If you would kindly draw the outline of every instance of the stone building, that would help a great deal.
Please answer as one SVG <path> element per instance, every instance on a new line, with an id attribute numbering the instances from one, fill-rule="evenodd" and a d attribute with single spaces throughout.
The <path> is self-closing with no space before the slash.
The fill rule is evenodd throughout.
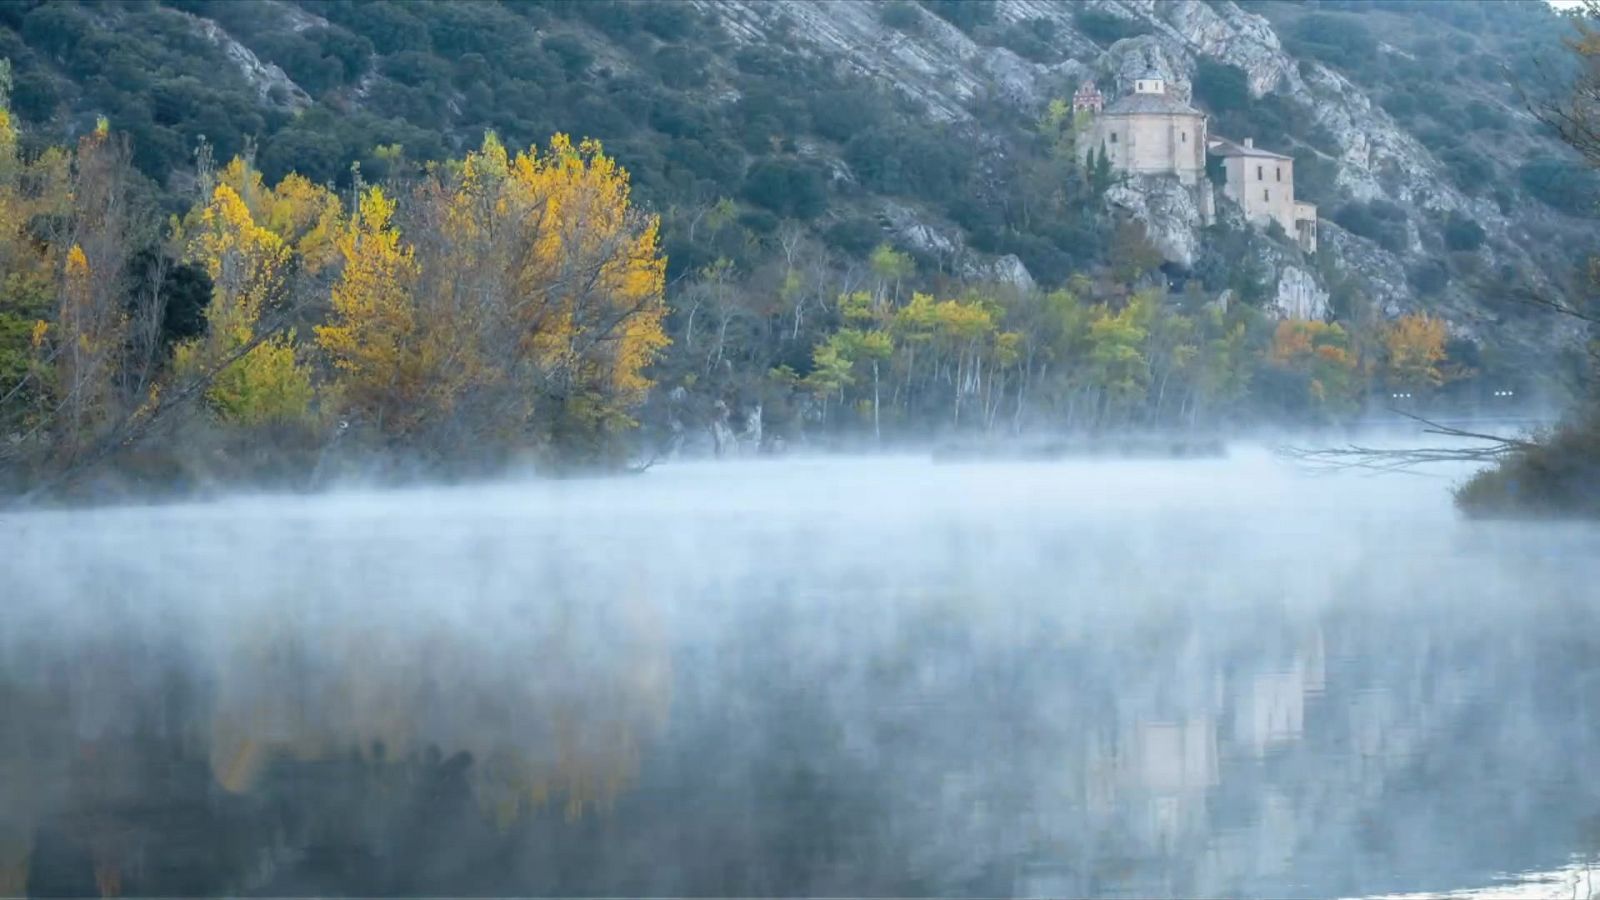
<path id="1" fill-rule="evenodd" d="M 1251 138 L 1245 138 L 1242 144 L 1214 136 L 1207 147 L 1210 153 L 1221 158 L 1225 175 L 1224 194 L 1240 205 L 1249 221 L 1261 227 L 1275 221 L 1308 252 L 1316 251 L 1316 206 L 1295 200 L 1294 183 L 1294 161 L 1292 157 L 1255 147 Z"/>
<path id="2" fill-rule="evenodd" d="M 1204 222 L 1212 218 L 1211 193 L 1205 175 L 1208 154 L 1220 157 L 1225 175 L 1224 194 L 1240 205 L 1249 221 L 1260 228 L 1277 221 L 1308 253 L 1317 250 L 1316 206 L 1295 200 L 1293 158 L 1254 147 L 1252 138 L 1237 142 L 1207 134 L 1207 116 L 1170 92 L 1164 78 L 1154 72 L 1135 79 L 1132 92 L 1108 104 L 1091 82 L 1080 87 L 1074 95 L 1073 108 L 1093 115 L 1086 133 L 1079 143 L 1080 158 L 1087 163 L 1090 153 L 1103 153 L 1113 171 L 1134 175 L 1152 176 L 1169 175 L 1194 189 Z"/>
<path id="3" fill-rule="evenodd" d="M 1107 105 L 1091 122 L 1086 140 L 1080 143 L 1085 160 L 1091 150 L 1105 153 L 1113 170 L 1138 175 L 1172 174 L 1185 185 L 1197 185 L 1204 176 L 1206 147 L 1206 116 L 1168 91 L 1165 79 L 1153 72 L 1134 80 L 1134 92 Z"/>

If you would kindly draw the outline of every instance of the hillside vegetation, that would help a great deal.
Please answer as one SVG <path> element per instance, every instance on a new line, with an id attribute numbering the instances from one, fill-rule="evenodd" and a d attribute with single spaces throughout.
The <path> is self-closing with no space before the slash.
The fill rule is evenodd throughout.
<path id="1" fill-rule="evenodd" d="M 1540 3 L 1357 2 L 1135 5 L 961 2 L 801 3 L 174 1 L 139 3 L 17 3 L 0 6 L 0 55 L 9 59 L 16 204 L 4 226 L 17 260 L 0 301 L 0 450 L 14 473 L 77 479 L 131 453 L 180 479 L 328 469 L 346 454 L 443 461 L 470 445 L 480 462 L 616 459 L 692 446 L 765 448 L 835 438 L 890 441 L 937 434 L 1345 421 L 1397 394 L 1462 405 L 1517 392 L 1571 394 L 1587 375 L 1580 341 L 1513 298 L 1527 284 L 1571 298 L 1581 291 L 1593 174 L 1523 108 L 1518 90 L 1541 92 L 1571 77 L 1558 48 L 1569 27 Z M 1197 233 L 1194 259 L 1174 260 L 1155 233 L 1170 224 L 1119 203 L 1113 177 L 1076 164 L 1077 124 L 1058 102 L 1086 77 L 1112 88 L 1131 66 L 1165 65 L 1222 132 L 1296 155 L 1300 195 L 1320 204 L 1329 238 L 1315 257 L 1230 215 Z M 552 305 L 509 344 L 492 321 L 452 321 L 433 282 L 462 258 L 438 212 L 492 147 L 512 158 L 578 160 L 608 172 L 636 264 L 663 267 L 658 282 L 571 292 L 570 279 L 529 255 L 557 223 L 542 214 L 548 190 L 506 221 L 530 243 L 496 250 L 520 275 L 490 291 L 511 306 L 532 295 Z M 254 304 L 265 325 L 238 339 L 217 248 L 197 249 L 193 228 L 230 182 L 248 215 L 234 224 L 273 235 L 284 272 Z M 59 358 L 83 325 L 70 300 L 83 254 L 98 291 L 122 297 L 90 339 L 124 346 L 99 367 L 92 405 Z M 377 236 L 416 281 L 353 333 L 351 282 Z M 106 183 L 124 202 L 109 270 L 80 238 L 104 223 L 70 187 L 93 158 L 119 172 Z M 1283 320 L 1278 298 L 1290 270 L 1308 273 L 1326 299 L 1326 319 Z M 242 371 L 275 352 L 277 413 L 241 415 Z M 474 346 L 484 370 L 460 376 L 444 346 Z M 1225 28 L 1246 35 L 1212 56 L 1195 38 Z M 491 392 L 480 373 L 527 364 L 528 383 L 511 374 Z M 193 398 L 193 409 L 139 425 L 164 403 Z M 584 351 L 551 356 L 552 335 Z M 628 351 L 610 344 L 618 327 L 636 338 Z M 141 316 L 152 331 L 128 352 Z"/>

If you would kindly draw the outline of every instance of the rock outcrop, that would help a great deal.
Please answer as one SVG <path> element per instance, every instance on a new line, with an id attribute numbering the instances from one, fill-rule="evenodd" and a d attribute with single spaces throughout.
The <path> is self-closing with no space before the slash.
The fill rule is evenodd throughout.
<path id="1" fill-rule="evenodd" d="M 1297 266 L 1288 265 L 1279 270 L 1274 305 L 1279 315 L 1286 318 L 1305 319 L 1325 319 L 1328 314 L 1328 292 L 1320 288 L 1311 273 Z"/>
<path id="2" fill-rule="evenodd" d="M 189 15 L 188 19 L 198 34 L 220 48 L 255 89 L 263 102 L 299 110 L 313 105 L 310 96 L 301 88 L 276 64 L 262 62 L 254 52 L 233 38 L 213 20 Z"/>
<path id="3" fill-rule="evenodd" d="M 1202 211 L 1204 202 L 1203 193 L 1212 190 L 1208 181 L 1192 188 L 1184 185 L 1174 176 L 1139 176 L 1129 178 L 1114 185 L 1107 191 L 1106 201 L 1128 212 L 1145 226 L 1147 238 L 1166 260 L 1186 268 L 1193 266 L 1198 254 L 1201 230 L 1205 224 Z"/>

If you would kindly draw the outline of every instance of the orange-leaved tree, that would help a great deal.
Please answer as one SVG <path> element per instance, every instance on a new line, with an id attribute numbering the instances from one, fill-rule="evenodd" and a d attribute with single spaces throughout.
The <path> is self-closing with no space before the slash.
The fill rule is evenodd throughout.
<path id="1" fill-rule="evenodd" d="M 1357 377 L 1358 362 L 1350 348 L 1349 335 L 1340 324 L 1312 320 L 1284 319 L 1277 324 L 1269 351 L 1269 361 L 1282 370 L 1293 373 L 1304 379 L 1306 398 L 1314 408 L 1327 412 L 1347 412 L 1355 407 L 1359 386 Z"/>

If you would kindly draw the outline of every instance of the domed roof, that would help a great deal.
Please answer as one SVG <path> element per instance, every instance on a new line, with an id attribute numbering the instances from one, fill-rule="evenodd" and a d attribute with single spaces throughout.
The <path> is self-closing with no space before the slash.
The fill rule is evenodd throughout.
<path id="1" fill-rule="evenodd" d="M 1161 114 L 1175 114 L 1202 117 L 1203 113 L 1171 94 L 1166 92 L 1156 93 L 1147 92 L 1127 94 L 1107 106 L 1104 111 L 1105 115 L 1152 113 Z"/>

